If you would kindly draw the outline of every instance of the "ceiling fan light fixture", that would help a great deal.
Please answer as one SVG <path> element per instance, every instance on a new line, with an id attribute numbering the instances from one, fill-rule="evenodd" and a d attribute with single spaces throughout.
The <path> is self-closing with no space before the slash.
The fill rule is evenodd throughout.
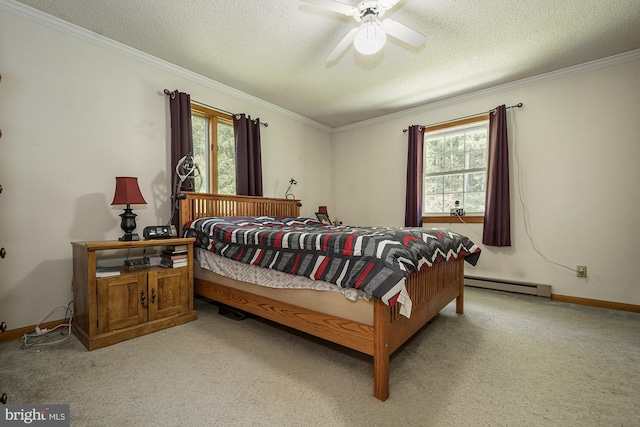
<path id="1" fill-rule="evenodd" d="M 368 20 L 363 23 L 357 32 L 353 43 L 356 50 L 361 53 L 367 55 L 373 54 L 381 50 L 386 42 L 386 33 L 380 24 L 374 20 Z"/>

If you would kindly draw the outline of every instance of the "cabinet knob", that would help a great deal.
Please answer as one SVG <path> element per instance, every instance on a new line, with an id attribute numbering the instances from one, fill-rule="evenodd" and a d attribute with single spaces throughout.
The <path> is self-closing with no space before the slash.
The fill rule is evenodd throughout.
<path id="1" fill-rule="evenodd" d="M 154 304 L 156 299 L 156 292 L 154 288 L 152 288 L 151 293 L 151 303 Z"/>
<path id="2" fill-rule="evenodd" d="M 0 402 L 3 404 L 6 404 L 7 402 L 7 394 L 5 393 L 4 392 L 0 398 Z"/>
<path id="3" fill-rule="evenodd" d="M 0 248 L 0 258 L 3 258 L 4 259 L 6 255 L 6 251 L 5 248 Z"/>
<path id="4" fill-rule="evenodd" d="M 146 298 L 144 290 L 142 291 L 141 292 L 141 305 L 144 306 L 145 306 L 145 302 Z"/>

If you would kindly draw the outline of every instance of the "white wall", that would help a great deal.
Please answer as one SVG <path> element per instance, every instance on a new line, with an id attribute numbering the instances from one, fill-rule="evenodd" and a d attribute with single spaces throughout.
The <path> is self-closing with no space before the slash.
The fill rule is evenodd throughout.
<path id="1" fill-rule="evenodd" d="M 262 131 L 265 196 L 282 197 L 292 176 L 299 182 L 292 190 L 303 202 L 302 215 L 312 216 L 319 205 L 328 205 L 331 214 L 347 223 L 369 225 L 403 225 L 406 136 L 401 130 L 412 124 L 428 124 L 484 111 L 501 104 L 525 103 L 524 108 L 514 111 L 517 127 L 511 123 L 510 144 L 517 143 L 522 163 L 520 182 L 516 163 L 512 160 L 512 248 L 504 249 L 485 247 L 478 266 L 466 268 L 469 275 L 552 284 L 554 293 L 640 305 L 640 288 L 633 272 L 640 232 L 633 221 L 640 217 L 640 200 L 636 183 L 640 181 L 640 60 L 494 92 L 380 120 L 331 135 L 323 126 L 154 59 L 85 34 L 49 18 L 37 22 L 0 8 L 0 127 L 3 133 L 0 143 L 0 247 L 7 249 L 7 257 L 0 261 L 0 318 L 11 329 L 36 324 L 55 307 L 71 301 L 71 241 L 115 239 L 121 235 L 118 216 L 123 208 L 110 207 L 116 175 L 136 175 L 148 205 L 135 208 L 139 231 L 146 225 L 165 223 L 169 215 L 169 113 L 163 88 L 188 92 L 195 100 L 230 111 L 243 112 L 270 124 Z M 522 184 L 531 231 L 542 252 L 551 260 L 572 267 L 580 263 L 589 267 L 589 278 L 578 280 L 573 272 L 550 263 L 535 252 L 525 231 L 517 184 Z M 451 226 L 480 243 L 481 225 Z"/>
<path id="2" fill-rule="evenodd" d="M 54 308 L 71 301 L 71 241 L 115 239 L 122 235 L 119 215 L 123 206 L 111 207 L 116 176 L 137 176 L 147 206 L 134 206 L 139 232 L 146 226 L 168 222 L 171 171 L 168 171 L 170 134 L 168 104 L 163 88 L 191 93 L 192 99 L 229 111 L 246 113 L 270 125 L 262 129 L 264 196 L 283 197 L 292 176 L 299 182 L 291 191 L 303 201 L 302 214 L 313 216 L 317 206 L 327 204 L 331 197 L 331 176 L 326 173 L 331 161 L 331 136 L 328 129 L 289 112 L 197 76 L 94 35 L 89 35 L 51 18 L 42 17 L 44 24 L 0 8 L 0 128 L 3 133 L 0 143 L 0 244 L 8 253 L 0 263 L 0 321 L 5 321 L 10 329 L 36 324 Z M 57 320 L 64 314 L 60 312 L 48 320 Z"/>
<path id="3" fill-rule="evenodd" d="M 370 225 L 404 225 L 404 214 L 407 135 L 401 130 L 413 124 L 429 124 L 487 111 L 501 104 L 512 105 L 523 101 L 522 108 L 508 112 L 511 170 L 512 248 L 482 247 L 483 253 L 476 267 L 466 266 L 466 275 L 549 284 L 555 294 L 640 305 L 640 281 L 633 266 L 638 262 L 639 228 L 635 222 L 640 218 L 640 62 L 636 53 L 634 60 L 604 67 L 577 67 L 574 73 L 559 73 L 553 78 L 539 78 L 465 98 L 421 111 L 381 118 L 362 126 L 336 131 L 333 141 L 334 183 L 334 214 L 347 223 Z M 481 244 L 482 225 L 451 225 L 453 229 Z M 524 199 L 528 213 L 527 220 L 533 239 L 548 261 L 535 251 L 526 231 L 520 196 Z M 572 270 L 558 266 L 554 262 L 574 268 L 579 264 L 588 266 L 588 279 L 579 279 Z M 516 145 L 521 167 L 515 162 Z"/>

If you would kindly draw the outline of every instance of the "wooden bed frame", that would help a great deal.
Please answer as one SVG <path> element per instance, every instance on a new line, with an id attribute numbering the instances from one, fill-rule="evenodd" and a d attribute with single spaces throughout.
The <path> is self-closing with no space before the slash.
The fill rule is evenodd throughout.
<path id="1" fill-rule="evenodd" d="M 399 303 L 391 308 L 378 299 L 373 300 L 373 326 L 287 303 L 201 279 L 195 278 L 195 294 L 236 308 L 372 356 L 374 364 L 374 396 L 383 401 L 389 397 L 389 369 L 390 355 L 400 347 L 447 305 L 456 298 L 456 313 L 463 314 L 464 259 L 458 258 L 432 267 L 409 276 L 406 287 L 414 306 L 409 319 L 399 314 Z M 182 225 L 193 219 L 211 216 L 299 216 L 298 200 L 243 196 L 216 195 L 201 193 L 183 193 L 186 197 L 180 202 L 180 220 Z"/>

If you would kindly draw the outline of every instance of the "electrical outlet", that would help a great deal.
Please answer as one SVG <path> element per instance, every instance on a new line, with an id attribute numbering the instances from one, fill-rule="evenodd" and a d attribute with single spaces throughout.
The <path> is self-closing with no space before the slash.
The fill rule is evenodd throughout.
<path id="1" fill-rule="evenodd" d="M 578 265 L 576 269 L 576 276 L 582 278 L 586 278 L 587 276 L 587 266 L 584 266 Z"/>

